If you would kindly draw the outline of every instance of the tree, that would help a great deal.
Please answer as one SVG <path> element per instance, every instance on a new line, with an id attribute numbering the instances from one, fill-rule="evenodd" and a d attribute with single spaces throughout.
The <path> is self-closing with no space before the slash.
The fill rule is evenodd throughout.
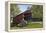
<path id="1" fill-rule="evenodd" d="M 10 13 L 11 17 L 14 16 L 12 17 L 16 16 L 21 12 L 17 4 L 11 4 L 10 7 Z"/>
<path id="2" fill-rule="evenodd" d="M 13 22 L 13 17 L 17 16 L 21 11 L 20 10 L 17 4 L 10 4 L 10 20 L 11 26 L 14 25 Z"/>
<path id="3" fill-rule="evenodd" d="M 34 19 L 36 19 L 42 21 L 43 17 L 43 6 L 41 5 L 31 5 L 33 6 L 26 8 L 31 11 L 28 12 L 31 12 L 33 20 Z"/>
<path id="4" fill-rule="evenodd" d="M 32 5 L 32 17 L 35 18 L 43 18 L 43 6 L 41 5 Z"/>

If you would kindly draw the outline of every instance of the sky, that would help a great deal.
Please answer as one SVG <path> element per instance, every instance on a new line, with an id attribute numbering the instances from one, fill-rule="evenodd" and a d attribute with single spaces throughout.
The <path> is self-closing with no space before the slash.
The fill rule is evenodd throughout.
<path id="1" fill-rule="evenodd" d="M 23 5 L 18 5 L 19 8 L 23 13 L 26 9 L 27 11 L 27 9 L 29 5 L 25 5 L 21 4 Z M 30 6 L 31 8 L 31 5 Z"/>

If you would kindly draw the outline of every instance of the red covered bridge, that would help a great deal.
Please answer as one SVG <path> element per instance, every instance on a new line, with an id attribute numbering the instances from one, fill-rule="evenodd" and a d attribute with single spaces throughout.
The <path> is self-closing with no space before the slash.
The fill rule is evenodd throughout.
<path id="1" fill-rule="evenodd" d="M 16 24 L 23 23 L 22 21 L 26 21 L 32 18 L 31 15 L 32 17 L 30 10 L 28 10 L 14 17 L 13 18 L 13 24 L 18 25 Z"/>

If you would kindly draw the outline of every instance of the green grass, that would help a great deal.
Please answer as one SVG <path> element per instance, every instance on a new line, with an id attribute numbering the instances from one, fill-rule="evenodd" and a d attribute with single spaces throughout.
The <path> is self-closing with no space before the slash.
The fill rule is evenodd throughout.
<path id="1" fill-rule="evenodd" d="M 43 26 L 43 23 L 41 21 L 42 24 L 38 23 L 33 23 L 30 21 L 28 21 L 28 24 L 24 27 L 27 28 L 42 28 Z M 10 29 L 21 29 L 21 27 L 13 27 Z M 23 27 L 22 26 L 22 28 L 23 28 Z"/>
<path id="2" fill-rule="evenodd" d="M 26 27 L 31 28 L 42 28 L 43 26 L 43 24 L 37 23 L 32 23 L 30 21 Z"/>

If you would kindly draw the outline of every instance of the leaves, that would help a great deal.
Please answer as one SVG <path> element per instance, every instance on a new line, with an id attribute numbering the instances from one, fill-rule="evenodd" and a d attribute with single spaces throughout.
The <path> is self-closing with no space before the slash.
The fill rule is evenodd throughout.
<path id="1" fill-rule="evenodd" d="M 17 15 L 21 12 L 17 4 L 11 4 L 10 7 L 10 11 L 12 12 L 10 12 L 12 16 L 16 16 Z"/>
<path id="2" fill-rule="evenodd" d="M 32 17 L 35 18 L 42 18 L 43 16 L 43 6 L 41 5 L 32 5 Z"/>

